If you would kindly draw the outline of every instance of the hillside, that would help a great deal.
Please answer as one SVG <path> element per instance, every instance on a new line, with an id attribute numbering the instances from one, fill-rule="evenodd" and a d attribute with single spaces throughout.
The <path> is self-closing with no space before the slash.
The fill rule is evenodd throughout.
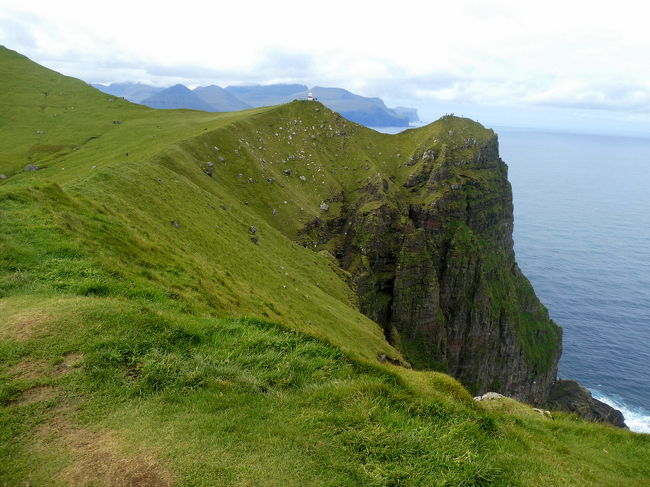
<path id="1" fill-rule="evenodd" d="M 42 486 L 303 485 L 566 485 L 639 486 L 649 478 L 649 437 L 555 413 L 549 418 L 510 398 L 477 403 L 460 383 L 443 373 L 409 368 L 406 362 L 455 372 L 454 363 L 481 368 L 493 350 L 510 350 L 506 364 L 491 365 L 490 371 L 512 371 L 510 384 L 467 384 L 478 391 L 496 385 L 515 392 L 532 376 L 550 374 L 558 352 L 556 329 L 515 264 L 511 249 L 511 212 L 505 164 L 498 158 L 496 134 L 469 120 L 448 116 L 433 124 L 395 136 L 380 134 L 345 120 L 318 103 L 306 102 L 228 113 L 152 109 L 118 99 L 42 67 L 5 48 L 0 50 L 0 225 L 0 484 Z M 453 341 L 439 330 L 452 330 L 462 321 L 471 336 Z M 417 319 L 401 322 L 397 312 L 373 316 L 374 310 L 407 310 Z M 433 341 L 423 302 L 434 312 L 438 341 Z M 462 357 L 481 356 L 476 362 L 453 362 L 451 351 Z M 444 344 L 449 356 L 445 364 L 433 363 Z M 483 331 L 499 325 L 499 336 L 491 342 Z M 434 344 L 418 351 L 416 343 Z"/>

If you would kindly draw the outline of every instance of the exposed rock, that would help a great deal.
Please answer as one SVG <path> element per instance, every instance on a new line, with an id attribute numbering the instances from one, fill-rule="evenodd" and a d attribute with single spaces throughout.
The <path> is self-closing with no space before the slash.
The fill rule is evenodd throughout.
<path id="1" fill-rule="evenodd" d="M 425 172 L 420 172 L 418 173 L 413 173 L 408 176 L 406 182 L 402 186 L 409 188 L 413 187 L 425 182 L 429 178 L 429 174 Z"/>
<path id="2" fill-rule="evenodd" d="M 533 410 L 537 412 L 544 417 L 551 419 L 552 419 L 552 414 L 550 411 L 538 408 L 533 408 Z"/>
<path id="3" fill-rule="evenodd" d="M 202 171 L 207 175 L 211 177 L 213 176 L 214 166 L 215 165 L 211 162 L 207 162 L 202 168 Z"/>
<path id="4" fill-rule="evenodd" d="M 25 172 L 31 172 L 36 171 L 40 169 L 40 167 L 34 164 L 29 164 L 25 166 L 24 171 Z"/>
<path id="5" fill-rule="evenodd" d="M 381 363 L 389 363 L 393 365 L 398 365 L 398 366 L 402 365 L 402 364 L 399 359 L 395 359 L 383 353 L 378 356 L 378 361 Z"/>
<path id="6" fill-rule="evenodd" d="M 258 231 L 257 230 L 255 226 L 251 226 L 250 225 L 249 230 L 251 234 L 254 234 Z"/>
<path id="7" fill-rule="evenodd" d="M 7 179 L 7 176 L 4 174 L 0 173 L 0 180 Z"/>
<path id="8" fill-rule="evenodd" d="M 324 212 L 327 212 L 329 209 L 329 205 L 326 203 L 324 202 L 320 204 L 320 210 Z"/>
<path id="9" fill-rule="evenodd" d="M 279 214 L 278 210 L 274 208 L 272 211 L 273 216 L 277 216 Z"/>
<path id="10" fill-rule="evenodd" d="M 174 221 L 171 221 L 171 225 L 175 228 L 177 228 L 177 229 L 181 227 L 180 223 L 176 220 L 172 220 Z"/>
<path id="11" fill-rule="evenodd" d="M 302 182 L 306 182 L 307 180 L 307 178 L 305 176 L 301 175 L 300 177 L 299 175 L 299 180 Z"/>
<path id="12" fill-rule="evenodd" d="M 594 422 L 601 422 L 610 424 L 620 428 L 627 428 L 623 414 L 618 410 L 594 398 L 591 393 L 577 382 L 572 380 L 557 380 L 551 387 L 548 403 L 549 408 L 555 410 L 575 413 L 582 418 Z"/>
<path id="13" fill-rule="evenodd" d="M 422 159 L 424 161 L 433 161 L 435 158 L 435 152 L 431 149 L 429 149 L 423 152 Z"/>
<path id="14" fill-rule="evenodd" d="M 292 172 L 292 170 L 290 169 L 286 169 L 282 171 L 284 172 L 283 173 L 287 176 L 291 176 Z"/>
<path id="15" fill-rule="evenodd" d="M 488 400 L 496 400 L 501 399 L 507 397 L 503 395 L 495 392 L 488 392 L 484 394 L 479 396 L 474 397 L 474 400 L 478 402 Z"/>

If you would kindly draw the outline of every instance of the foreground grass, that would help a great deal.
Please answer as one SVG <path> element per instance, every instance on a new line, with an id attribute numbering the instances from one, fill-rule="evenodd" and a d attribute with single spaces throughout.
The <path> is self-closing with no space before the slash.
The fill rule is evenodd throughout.
<path id="1" fill-rule="evenodd" d="M 407 372 L 403 378 L 398 369 L 365 365 L 349 358 L 338 349 L 297 332 L 255 319 L 221 319 L 197 317 L 125 299 L 58 295 L 24 295 L 1 300 L 3 317 L 0 385 L 1 417 L 0 485 L 214 485 L 643 485 L 650 474 L 646 459 L 650 449 L 649 437 L 586 423 L 559 414 L 552 421 L 513 401 L 481 409 L 453 381 L 431 373 Z"/>

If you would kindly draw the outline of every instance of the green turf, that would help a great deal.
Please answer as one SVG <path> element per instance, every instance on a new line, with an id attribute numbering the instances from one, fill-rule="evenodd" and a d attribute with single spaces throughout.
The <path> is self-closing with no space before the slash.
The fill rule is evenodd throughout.
<path id="1" fill-rule="evenodd" d="M 648 437 L 584 422 L 560 413 L 551 420 L 512 400 L 477 406 L 463 387 L 448 376 L 378 363 L 380 353 L 399 358 L 401 353 L 386 342 L 378 325 L 360 313 L 349 279 L 327 252 L 315 252 L 296 243 L 298 230 L 321 213 L 319 205 L 333 194 L 371 183 L 379 172 L 404 179 L 412 169 L 401 165 L 407 149 L 452 130 L 478 130 L 469 120 L 449 118 L 426 129 L 388 137 L 347 122 L 317 104 L 300 103 L 228 114 L 152 110 L 111 97 L 34 64 L 9 50 L 0 49 L 0 173 L 8 176 L 0 184 L 0 485 L 214 486 L 366 485 L 373 486 L 571 485 L 640 486 L 650 478 Z M 27 163 L 41 167 L 35 172 L 22 172 Z M 331 200 L 329 212 L 335 214 L 340 203 Z"/>

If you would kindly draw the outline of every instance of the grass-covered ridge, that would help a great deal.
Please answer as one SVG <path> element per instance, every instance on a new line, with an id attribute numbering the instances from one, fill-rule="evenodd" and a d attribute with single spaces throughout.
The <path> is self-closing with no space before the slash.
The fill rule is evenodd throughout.
<path id="1" fill-rule="evenodd" d="M 475 404 L 462 386 L 448 376 L 378 363 L 378 354 L 401 358 L 377 325 L 360 313 L 347 276 L 326 252 L 315 252 L 293 242 L 297 232 L 322 212 L 320 205 L 327 200 L 330 216 L 342 204 L 330 195 L 374 183 L 377 172 L 411 172 L 397 163 L 408 155 L 396 152 L 450 129 L 445 124 L 468 124 L 455 119 L 398 137 L 383 136 L 350 123 L 315 104 L 298 103 L 231 114 L 210 114 L 188 111 L 159 112 L 101 94 L 78 81 L 58 75 L 4 49 L 0 53 L 0 175 L 0 241 L 0 485 L 376 485 L 641 485 L 649 476 L 649 438 L 555 414 L 552 421 L 513 401 L 489 407 Z M 368 156 L 372 151 L 391 155 L 378 163 Z M 23 173 L 27 163 L 41 168 Z"/>

